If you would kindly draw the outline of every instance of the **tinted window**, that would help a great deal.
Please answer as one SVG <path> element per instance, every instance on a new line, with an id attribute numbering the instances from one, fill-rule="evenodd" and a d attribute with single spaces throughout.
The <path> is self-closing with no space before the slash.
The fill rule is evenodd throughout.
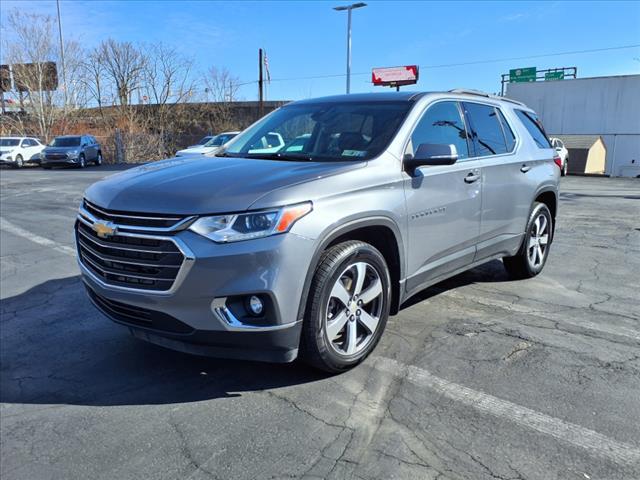
<path id="1" fill-rule="evenodd" d="M 475 156 L 484 156 L 500 154 L 507 152 L 507 147 L 501 125 L 495 108 L 491 106 L 472 103 L 464 103 L 466 111 L 470 118 L 472 137 L 475 150 Z"/>
<path id="2" fill-rule="evenodd" d="M 8 147 L 11 146 L 18 146 L 19 144 L 19 139 L 8 139 L 4 138 L 6 139 L 0 139 L 0 146 Z"/>
<path id="3" fill-rule="evenodd" d="M 550 143 L 542 126 L 536 115 L 531 113 L 518 110 L 514 111 L 523 124 L 537 145 L 538 147 L 546 149 L 551 147 Z"/>
<path id="4" fill-rule="evenodd" d="M 418 149 L 419 145 L 427 143 L 432 144 L 443 144 L 447 145 L 451 144 L 455 145 L 460 159 L 469 158 L 469 150 L 467 140 L 467 134 L 464 123 L 459 108 L 455 102 L 440 102 L 430 107 L 423 116 L 416 127 L 411 137 L 411 143 L 414 151 Z"/>
<path id="5" fill-rule="evenodd" d="M 515 146 L 515 136 L 513 132 L 505 118 L 500 109 L 496 109 L 498 112 L 499 117 L 503 130 L 507 147 L 507 151 L 512 152 Z"/>

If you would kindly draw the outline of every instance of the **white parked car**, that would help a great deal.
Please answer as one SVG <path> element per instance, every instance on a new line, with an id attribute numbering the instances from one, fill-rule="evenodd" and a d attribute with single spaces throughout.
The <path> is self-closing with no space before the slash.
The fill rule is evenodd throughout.
<path id="1" fill-rule="evenodd" d="M 196 148 L 204 146 L 207 143 L 216 136 L 213 135 L 209 135 L 202 138 L 196 143 L 186 148 Z"/>
<path id="2" fill-rule="evenodd" d="M 212 154 L 216 152 L 226 143 L 236 136 L 239 132 L 235 131 L 233 132 L 224 132 L 214 136 L 205 144 L 180 150 L 176 153 L 175 157 L 194 155 Z"/>
<path id="3" fill-rule="evenodd" d="M 561 139 L 557 138 L 551 138 L 550 140 L 553 147 L 556 151 L 562 162 L 561 171 L 561 176 L 566 176 L 568 168 L 569 153 L 567 149 Z"/>
<path id="4" fill-rule="evenodd" d="M 27 163 L 40 163 L 40 155 L 45 146 L 36 137 L 0 137 L 0 165 L 9 165 L 19 169 Z"/>

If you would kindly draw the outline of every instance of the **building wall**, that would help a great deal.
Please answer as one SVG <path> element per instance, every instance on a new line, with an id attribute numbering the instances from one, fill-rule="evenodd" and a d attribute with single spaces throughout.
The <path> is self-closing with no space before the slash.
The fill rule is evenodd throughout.
<path id="1" fill-rule="evenodd" d="M 640 163 L 640 93 L 640 75 L 628 75 L 624 76 L 587 78 L 571 80 L 507 84 L 507 97 L 523 102 L 538 113 L 549 135 L 593 134 L 603 136 L 607 153 L 605 174 L 619 175 Z"/>

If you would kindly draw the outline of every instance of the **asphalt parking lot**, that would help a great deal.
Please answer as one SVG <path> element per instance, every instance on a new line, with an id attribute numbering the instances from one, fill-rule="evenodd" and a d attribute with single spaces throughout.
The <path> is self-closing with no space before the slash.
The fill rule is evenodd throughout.
<path id="1" fill-rule="evenodd" d="M 509 281 L 497 260 L 427 290 L 391 320 L 376 352 L 360 367 L 339 376 L 326 376 L 299 364 L 274 365 L 192 357 L 142 343 L 98 313 L 85 297 L 75 261 L 72 230 L 76 209 L 86 186 L 108 173 L 109 169 L 47 170 L 0 170 L 1 322 L 0 369 L 0 476 L 4 479 L 123 479 L 388 478 L 461 479 L 640 479 L 640 180 L 570 177 L 563 179 L 557 234 L 545 272 L 531 281 Z"/>

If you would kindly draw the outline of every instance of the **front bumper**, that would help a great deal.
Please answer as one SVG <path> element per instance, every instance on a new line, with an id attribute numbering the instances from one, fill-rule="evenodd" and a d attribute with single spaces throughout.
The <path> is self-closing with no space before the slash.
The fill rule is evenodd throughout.
<path id="1" fill-rule="evenodd" d="M 137 338 L 172 349 L 199 355 L 279 362 L 289 362 L 297 357 L 303 313 L 299 311 L 304 282 L 314 249 L 314 241 L 291 233 L 229 244 L 217 244 L 190 231 L 182 231 L 172 236 L 189 252 L 185 260 L 190 262 L 185 274 L 177 278 L 172 288 L 167 292 L 145 291 L 106 284 L 79 260 L 80 269 L 91 299 L 95 306 L 115 322 L 126 325 Z M 258 324 L 244 322 L 240 315 L 234 315 L 232 309 L 224 309 L 225 301 L 256 293 L 266 300 L 269 307 L 264 319 Z"/>
<path id="2" fill-rule="evenodd" d="M 66 157 L 64 158 L 60 158 L 50 159 L 43 157 L 40 161 L 40 166 L 76 166 L 79 162 L 79 157 L 73 158 Z"/>

